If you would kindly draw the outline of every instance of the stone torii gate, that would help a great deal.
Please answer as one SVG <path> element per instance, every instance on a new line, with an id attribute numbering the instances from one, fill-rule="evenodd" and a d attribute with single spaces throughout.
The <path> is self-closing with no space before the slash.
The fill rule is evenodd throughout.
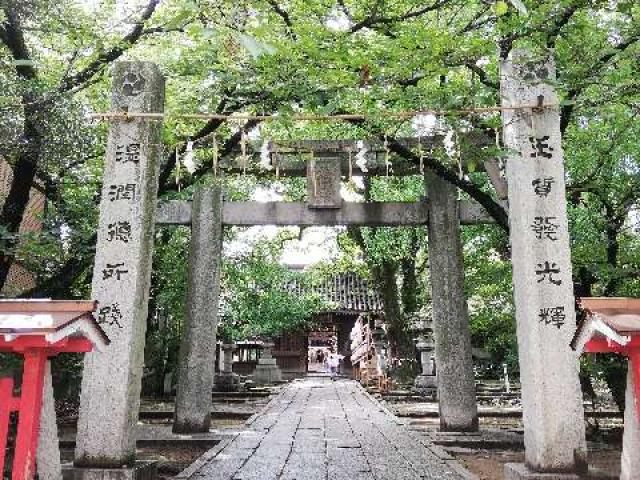
<path id="1" fill-rule="evenodd" d="M 425 176 L 427 199 L 413 203 L 344 203 L 338 191 L 344 164 L 338 154 L 312 158 L 306 168 L 309 188 L 308 203 L 226 202 L 219 187 L 198 190 L 192 202 L 167 202 L 156 206 L 161 121 L 156 118 L 131 116 L 114 122 L 110 129 L 106 156 L 92 296 L 100 302 L 98 318 L 113 342 L 104 353 L 91 353 L 85 360 L 75 464 L 78 468 L 76 477 L 95 478 L 101 469 L 127 467 L 108 473 L 113 478 L 132 478 L 141 472 L 135 465 L 135 427 L 138 416 L 154 225 L 192 225 L 187 323 L 181 350 L 180 381 L 176 403 L 175 431 L 201 431 L 209 428 L 217 310 L 223 225 L 426 225 L 428 229 L 441 422 L 442 429 L 467 431 L 478 429 L 466 302 L 462 294 L 463 272 L 459 224 L 485 222 L 490 219 L 477 204 L 458 200 L 456 188 L 429 171 Z M 525 429 L 526 465 L 508 467 L 509 478 L 532 476 L 547 472 L 574 472 L 584 462 L 585 442 L 577 359 L 569 347 L 575 324 L 558 108 L 522 108 L 522 105 L 540 105 L 540 97 L 557 104 L 553 87 L 554 69 L 551 61 L 537 62 L 519 51 L 501 66 L 504 136 L 509 151 L 507 174 L 514 273 L 514 285 Z M 117 63 L 114 73 L 112 111 L 139 113 L 163 112 L 163 79 L 155 65 L 148 62 Z"/>
<path id="2" fill-rule="evenodd" d="M 224 201 L 219 187 L 197 190 L 193 201 L 171 201 L 158 204 L 156 225 L 191 225 L 192 233 L 190 263 L 188 316 L 182 343 L 174 431 L 181 433 L 209 431 L 210 400 L 204 392 L 211 390 L 214 376 L 214 363 L 211 333 L 216 328 L 217 312 L 212 312 L 218 304 L 219 278 L 211 272 L 219 270 L 223 226 L 288 225 L 306 226 L 335 225 L 353 226 L 428 226 L 430 266 L 434 273 L 431 280 L 436 341 L 436 352 L 439 370 L 439 393 L 442 430 L 475 431 L 478 426 L 467 307 L 462 291 L 463 277 L 462 252 L 459 229 L 461 224 L 492 223 L 490 218 L 476 202 L 458 200 L 456 188 L 434 175 L 426 175 L 427 198 L 420 202 L 374 202 L 356 203 L 344 202 L 340 196 L 340 162 L 338 157 L 315 156 L 309 161 L 307 173 L 308 202 L 236 202 Z M 296 174 L 294 168 L 284 174 Z"/>

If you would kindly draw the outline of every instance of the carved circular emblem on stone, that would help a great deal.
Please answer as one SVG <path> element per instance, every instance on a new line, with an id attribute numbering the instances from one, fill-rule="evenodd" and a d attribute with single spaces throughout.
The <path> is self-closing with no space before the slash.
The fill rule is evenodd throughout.
<path id="1" fill-rule="evenodd" d="M 139 73 L 134 71 L 129 71 L 124 74 L 122 85 L 122 93 L 126 96 L 136 96 L 143 92 L 146 82 L 145 78 Z"/>
<path id="2" fill-rule="evenodd" d="M 548 79 L 551 74 L 546 64 L 540 60 L 531 60 L 523 62 L 521 65 L 516 65 L 516 70 L 521 78 L 527 82 L 536 83 L 543 82 Z"/>

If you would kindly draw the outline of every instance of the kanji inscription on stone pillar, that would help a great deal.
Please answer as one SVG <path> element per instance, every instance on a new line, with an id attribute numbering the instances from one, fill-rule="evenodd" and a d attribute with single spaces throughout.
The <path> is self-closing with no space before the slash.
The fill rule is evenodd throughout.
<path id="1" fill-rule="evenodd" d="M 527 468 L 539 472 L 570 472 L 583 467 L 586 450 L 582 400 L 578 371 L 578 358 L 569 345 L 576 328 L 562 148 L 558 99 L 552 84 L 555 79 L 555 65 L 548 59 L 539 60 L 524 51 L 514 51 L 501 65 L 501 92 L 503 111 L 504 143 L 507 150 L 507 174 L 515 308 L 516 314 Z M 539 105 L 554 105 L 543 108 L 512 108 L 522 106 Z"/>
<path id="2" fill-rule="evenodd" d="M 313 157 L 308 161 L 307 168 L 308 206 L 312 208 L 340 208 L 342 204 L 342 200 L 340 191 L 341 183 L 340 158 L 336 157 Z"/>
<path id="3" fill-rule="evenodd" d="M 92 298 L 98 301 L 97 319 L 112 341 L 104 352 L 93 352 L 86 355 L 83 377 L 75 465 L 82 467 L 110 468 L 130 464 L 135 460 L 135 432 L 138 416 L 150 280 L 159 167 L 161 122 L 155 118 L 114 119 L 110 126 L 106 152 L 92 289 Z M 112 112 L 162 112 L 164 101 L 164 80 L 156 65 L 149 62 L 124 62 L 115 64 L 112 97 Z"/>

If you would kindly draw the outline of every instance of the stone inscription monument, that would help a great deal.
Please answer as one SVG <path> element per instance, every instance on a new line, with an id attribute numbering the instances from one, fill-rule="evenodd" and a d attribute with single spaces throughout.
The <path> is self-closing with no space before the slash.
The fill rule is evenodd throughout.
<path id="1" fill-rule="evenodd" d="M 558 106 L 550 108 L 530 108 L 503 110 L 504 142 L 508 150 L 507 171 L 514 292 L 525 434 L 526 468 L 507 465 L 506 478 L 526 476 L 530 472 L 574 472 L 584 466 L 586 450 L 583 410 L 577 357 L 569 345 L 576 327 L 565 193 L 564 169 Z M 509 58 L 501 64 L 501 94 L 503 107 L 559 103 L 551 83 L 555 80 L 555 66 L 548 58 L 540 62 L 523 51 L 513 51 Z"/>
<path id="2" fill-rule="evenodd" d="M 131 465 L 135 459 L 135 432 L 138 415 L 153 245 L 154 223 L 158 182 L 161 121 L 141 118 L 130 119 L 115 119 L 110 127 L 103 180 L 97 243 L 92 286 L 92 298 L 98 301 L 97 319 L 112 341 L 104 352 L 93 352 L 86 355 L 83 377 L 75 463 L 79 467 L 110 468 Z M 164 80 L 156 65 L 148 62 L 124 62 L 115 64 L 111 110 L 118 112 L 162 112 L 164 103 Z"/>
<path id="3" fill-rule="evenodd" d="M 340 161 L 339 157 L 324 157 L 320 158 L 313 157 L 308 161 L 307 166 L 308 206 L 312 208 L 339 208 L 343 205 L 340 191 L 341 183 L 341 178 Z"/>

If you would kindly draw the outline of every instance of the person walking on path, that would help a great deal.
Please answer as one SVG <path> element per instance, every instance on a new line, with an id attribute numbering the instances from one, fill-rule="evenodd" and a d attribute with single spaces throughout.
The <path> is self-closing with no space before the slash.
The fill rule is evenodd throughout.
<path id="1" fill-rule="evenodd" d="M 332 352 L 329 356 L 328 359 L 328 365 L 330 373 L 332 380 L 335 380 L 335 377 L 338 372 L 339 364 L 340 366 L 341 355 Z"/>

